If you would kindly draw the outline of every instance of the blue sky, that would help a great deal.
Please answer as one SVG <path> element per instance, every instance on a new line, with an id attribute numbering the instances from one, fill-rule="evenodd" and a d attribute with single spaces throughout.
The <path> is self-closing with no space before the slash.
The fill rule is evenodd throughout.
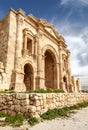
<path id="1" fill-rule="evenodd" d="M 59 33 L 63 35 L 69 48 L 71 52 L 71 62 L 72 74 L 75 75 L 80 75 L 81 79 L 83 79 L 83 83 L 84 81 L 88 86 L 88 0 L 1 0 L 0 3 L 0 18 L 1 20 L 8 11 L 10 7 L 11 8 L 15 9 L 21 8 L 25 11 L 27 15 L 29 14 L 33 14 L 35 17 L 40 18 L 46 19 L 49 22 L 53 24 L 58 32 Z M 86 76 L 86 78 L 81 78 L 84 76 Z"/>

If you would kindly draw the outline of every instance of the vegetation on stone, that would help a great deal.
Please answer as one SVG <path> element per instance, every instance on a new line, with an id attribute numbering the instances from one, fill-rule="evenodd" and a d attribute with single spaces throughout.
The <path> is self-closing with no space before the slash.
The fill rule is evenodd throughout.
<path id="1" fill-rule="evenodd" d="M 65 117 L 69 116 L 69 115 L 72 111 L 73 110 L 74 110 L 86 107 L 88 106 L 88 102 L 81 102 L 83 103 L 79 103 L 75 105 L 68 107 L 66 107 L 59 109 L 56 108 L 52 110 L 48 110 L 48 111 L 41 115 L 41 118 L 45 120 L 49 120 L 53 119 L 57 117 Z"/>
<path id="2" fill-rule="evenodd" d="M 23 92 L 24 93 L 64 93 L 64 90 L 60 89 L 46 89 L 48 90 L 41 89 L 37 89 L 35 90 L 31 90 Z M 12 90 L 6 90 L 4 91 L 0 91 L 1 95 L 3 93 L 16 93 L 16 91 Z M 20 93 L 19 91 L 18 93 Z M 22 93 L 22 92 L 21 91 L 21 93 Z"/>
<path id="3" fill-rule="evenodd" d="M 81 108 L 88 107 L 88 102 L 81 102 L 83 103 L 79 103 L 72 106 L 66 107 L 68 106 L 58 109 L 60 108 L 56 108 L 51 110 L 49 109 L 48 111 L 41 115 L 41 119 L 45 120 L 49 120 L 54 119 L 58 117 L 68 117 L 73 110 L 76 110 Z M 2 123 L 5 125 L 19 126 L 23 125 L 23 121 L 25 120 L 29 121 L 28 122 L 31 126 L 36 124 L 37 122 L 38 124 L 38 119 L 35 117 L 29 117 L 31 118 L 27 117 L 27 118 L 21 114 L 11 115 L 3 113 L 5 112 L 0 112 L 0 118 L 5 117 L 5 121 Z M 0 121 L 0 125 L 3 125 L 1 123 Z"/>
<path id="4" fill-rule="evenodd" d="M 21 126 L 22 125 L 25 118 L 23 115 L 19 114 L 14 115 L 10 115 L 2 113 L 0 113 L 0 117 L 3 115 L 5 118 L 6 116 L 5 120 L 4 125 L 8 125 L 17 126 Z"/>
<path id="5" fill-rule="evenodd" d="M 46 89 L 48 90 L 40 89 L 36 89 L 38 90 L 34 90 L 26 91 L 26 93 L 64 93 L 64 90 L 60 89 Z"/>
<path id="6" fill-rule="evenodd" d="M 2 117 L 6 117 L 6 114 L 4 112 L 0 112 L 0 119 Z"/>
<path id="7" fill-rule="evenodd" d="M 37 122 L 38 124 L 38 121 L 36 117 L 32 117 L 28 119 L 28 122 L 31 126 L 36 124 Z"/>

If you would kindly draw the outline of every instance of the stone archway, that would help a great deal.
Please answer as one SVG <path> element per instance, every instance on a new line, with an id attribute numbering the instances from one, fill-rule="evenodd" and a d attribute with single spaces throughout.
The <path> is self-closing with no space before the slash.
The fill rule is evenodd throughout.
<path id="1" fill-rule="evenodd" d="M 67 79 L 65 75 L 63 78 L 64 86 L 67 92 L 68 92 L 67 81 Z"/>
<path id="2" fill-rule="evenodd" d="M 25 63 L 24 70 L 24 83 L 26 87 L 26 90 L 32 90 L 33 88 L 33 69 L 31 65 L 27 63 L 26 65 Z"/>
<path id="3" fill-rule="evenodd" d="M 54 55 L 50 50 L 46 50 L 45 55 L 45 84 L 46 88 L 50 88 L 54 89 L 58 86 L 56 86 L 57 82 L 57 73 L 56 64 L 56 60 L 54 59 L 56 59 Z"/>

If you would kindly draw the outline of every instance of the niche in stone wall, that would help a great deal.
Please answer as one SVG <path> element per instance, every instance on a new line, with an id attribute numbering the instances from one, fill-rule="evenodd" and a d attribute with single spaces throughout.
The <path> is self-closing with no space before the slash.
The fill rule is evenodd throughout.
<path id="1" fill-rule="evenodd" d="M 29 38 L 27 38 L 27 49 L 29 53 L 32 53 L 32 40 Z"/>
<path id="2" fill-rule="evenodd" d="M 25 29 L 23 31 L 23 42 L 22 55 L 24 56 L 29 55 L 33 55 L 34 53 L 34 39 L 33 34 L 29 31 L 31 30 Z"/>

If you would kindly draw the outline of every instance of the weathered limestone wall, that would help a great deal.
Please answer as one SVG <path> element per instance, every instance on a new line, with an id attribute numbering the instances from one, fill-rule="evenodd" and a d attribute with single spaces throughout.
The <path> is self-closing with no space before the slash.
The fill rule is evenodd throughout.
<path id="1" fill-rule="evenodd" d="M 2 62 L 0 62 L 0 90 L 10 89 L 9 88 L 7 84 L 7 75 L 5 71 L 5 69 Z"/>
<path id="2" fill-rule="evenodd" d="M 9 89 L 11 88 L 10 84 L 11 86 L 11 82 L 13 82 L 12 80 L 13 76 L 12 78 L 13 74 L 12 73 L 14 69 L 14 60 L 15 56 L 13 55 L 15 55 L 15 51 L 16 37 L 16 17 L 14 13 L 10 11 L 9 12 L 6 16 L 1 22 L 0 20 L 0 61 L 3 62 L 4 68 L 5 66 L 5 71 L 7 75 L 7 79 L 8 83 L 7 87 L 5 89 Z M 2 87 L 4 88 L 4 86 Z"/>
<path id="3" fill-rule="evenodd" d="M 8 41 L 9 27 L 8 29 L 9 24 L 8 19 L 8 15 L 6 15 L 6 17 L 1 21 L 0 22 L 0 61 L 4 63 L 4 65 L 6 65 L 7 57 L 8 45 Z"/>
<path id="4" fill-rule="evenodd" d="M 55 93 L 39 94 L 33 94 L 19 93 L 15 93 L 13 94 L 0 94 L 0 111 L 2 111 L 6 113 L 13 114 L 19 113 L 30 116 L 37 116 L 37 117 L 48 110 L 48 109 L 59 108 L 66 106 L 70 106 L 80 102 L 87 101 L 88 103 L 88 93 L 58 93 L 60 94 Z"/>
<path id="5" fill-rule="evenodd" d="M 16 37 L 16 15 L 11 11 L 9 11 L 9 17 L 8 15 L 9 19 L 9 24 L 8 29 L 9 27 L 8 40 L 8 51 L 7 55 L 6 68 L 6 73 L 8 74 L 7 77 L 7 78 L 9 89 L 11 88 L 11 83 L 14 82 L 13 79 L 13 72 L 14 68 L 15 56 L 15 51 Z"/>

